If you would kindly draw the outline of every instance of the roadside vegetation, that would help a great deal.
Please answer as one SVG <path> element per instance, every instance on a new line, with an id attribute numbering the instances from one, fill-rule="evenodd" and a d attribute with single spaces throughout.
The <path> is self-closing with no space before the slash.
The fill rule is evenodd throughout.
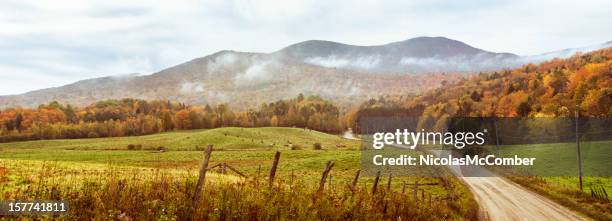
<path id="1" fill-rule="evenodd" d="M 579 212 L 597 220 L 612 220 L 612 201 L 610 201 L 612 190 L 612 178 L 609 170 L 612 166 L 612 155 L 610 148 L 612 141 L 598 141 L 594 142 L 581 142 L 581 149 L 583 165 L 583 192 L 579 188 L 579 184 L 575 143 L 562 143 L 542 144 L 520 145 L 500 146 L 497 153 L 501 156 L 510 156 L 514 155 L 536 157 L 535 164 L 527 169 L 514 168 L 511 170 L 507 168 L 498 170 L 502 174 L 511 180 L 559 203 L 575 211 Z"/>

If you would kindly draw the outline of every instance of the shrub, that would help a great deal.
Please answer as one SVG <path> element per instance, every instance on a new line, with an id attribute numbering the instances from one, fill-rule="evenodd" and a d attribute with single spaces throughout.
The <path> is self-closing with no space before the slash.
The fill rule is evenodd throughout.
<path id="1" fill-rule="evenodd" d="M 89 132 L 87 136 L 89 138 L 98 138 L 99 136 L 97 133 L 92 131 L 93 132 Z"/>
<path id="2" fill-rule="evenodd" d="M 142 145 L 140 144 L 128 144 L 127 149 L 130 150 L 140 150 L 142 149 Z"/>
<path id="3" fill-rule="evenodd" d="M 300 145 L 296 144 L 289 144 L 290 149 L 293 150 L 301 150 L 302 148 Z"/>

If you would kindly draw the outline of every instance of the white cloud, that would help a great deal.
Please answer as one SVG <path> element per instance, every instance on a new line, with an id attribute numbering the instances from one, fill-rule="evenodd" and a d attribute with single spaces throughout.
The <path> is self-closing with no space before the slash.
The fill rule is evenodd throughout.
<path id="1" fill-rule="evenodd" d="M 276 68 L 278 64 L 274 59 L 265 59 L 263 60 L 253 59 L 251 65 L 243 72 L 237 74 L 234 79 L 235 84 L 241 86 L 255 84 L 270 81 L 273 77 L 273 73 L 272 69 Z"/>
<path id="2" fill-rule="evenodd" d="M 186 82 L 180 85 L 180 87 L 179 92 L 183 94 L 192 94 L 202 92 L 204 91 L 204 85 L 201 83 Z"/>
<path id="3" fill-rule="evenodd" d="M 238 58 L 234 53 L 228 52 L 225 53 L 216 57 L 215 58 L 214 60 L 210 60 L 207 65 L 207 72 L 209 73 L 213 73 L 219 70 L 219 69 L 226 68 L 238 61 Z"/>
<path id="4" fill-rule="evenodd" d="M 499 52 L 508 52 L 529 55 L 570 47 L 580 47 L 612 40 L 607 33 L 612 33 L 612 1 L 599 0 L 587 1 L 539 1 L 517 0 L 488 1 L 482 0 L 452 1 L 448 0 L 386 1 L 371 0 L 359 1 L 344 0 L 332 1 L 298 0 L 293 1 L 255 0 L 215 0 L 147 1 L 93 0 L 89 1 L 71 0 L 64 1 L 48 0 L 1 0 L 0 13 L 0 67 L 17 67 L 24 76 L 45 76 L 39 80 L 12 80 L 11 84 L 26 85 L 22 87 L 2 86 L 0 94 L 22 93 L 28 90 L 57 86 L 88 78 L 127 73 L 150 73 L 225 49 L 243 51 L 270 52 L 303 40 L 322 39 L 361 45 L 381 44 L 421 36 L 444 36 L 463 41 L 476 47 Z M 363 59 L 355 65 L 377 65 L 376 59 Z M 342 65 L 342 58 L 330 61 L 329 65 Z M 0 76 L 12 75 L 5 71 Z"/>
<path id="5" fill-rule="evenodd" d="M 338 68 L 352 68 L 364 70 L 377 68 L 381 61 L 381 56 L 360 56 L 348 58 L 340 58 L 334 55 L 326 57 L 315 57 L 307 58 L 303 61 L 306 63 L 317 65 L 325 67 Z"/>
<path id="6" fill-rule="evenodd" d="M 337 57 L 332 55 L 333 56 L 325 57 L 314 57 L 305 59 L 304 62 L 325 67 L 330 67 L 337 68 L 349 66 L 350 60 L 346 59 L 338 58 Z"/>

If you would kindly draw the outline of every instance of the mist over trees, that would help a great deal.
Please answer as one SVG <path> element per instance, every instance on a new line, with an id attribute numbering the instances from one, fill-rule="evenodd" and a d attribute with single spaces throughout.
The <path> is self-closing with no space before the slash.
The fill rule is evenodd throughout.
<path id="1" fill-rule="evenodd" d="M 567 59 L 556 59 L 536 65 L 526 65 L 520 68 L 479 74 L 467 79 L 440 87 L 418 96 L 407 97 L 389 96 L 372 99 L 349 111 L 344 118 L 344 122 L 356 131 L 360 131 L 357 123 L 362 117 L 381 116 L 391 117 L 396 116 L 421 117 L 421 121 L 426 122 L 430 125 L 444 125 L 447 120 L 452 117 L 512 117 L 535 118 L 572 118 L 577 111 L 581 117 L 602 118 L 612 118 L 612 47 L 586 54 L 579 54 Z"/>

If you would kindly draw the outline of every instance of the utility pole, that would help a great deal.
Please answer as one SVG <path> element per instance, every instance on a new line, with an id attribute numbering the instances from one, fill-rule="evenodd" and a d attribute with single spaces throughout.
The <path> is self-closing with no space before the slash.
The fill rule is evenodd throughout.
<path id="1" fill-rule="evenodd" d="M 578 123 L 579 119 L 579 105 L 576 105 L 575 112 L 575 128 L 576 144 L 577 156 L 578 166 L 579 186 L 581 192 L 583 192 L 583 187 L 582 170 L 582 166 L 581 153 L 579 137 L 579 127 Z"/>
<path id="2" fill-rule="evenodd" d="M 494 117 L 494 121 L 493 124 L 494 122 L 495 137 L 496 143 L 495 148 L 496 146 L 496 151 L 500 150 L 499 149 L 499 145 L 498 132 L 497 124 L 496 123 L 497 117 Z"/>
<path id="3" fill-rule="evenodd" d="M 498 130 L 497 124 L 496 122 L 498 118 L 496 112 L 496 107 L 497 106 L 493 105 L 493 121 L 495 133 L 495 151 L 496 155 L 498 150 L 499 152 L 499 147 Z"/>

